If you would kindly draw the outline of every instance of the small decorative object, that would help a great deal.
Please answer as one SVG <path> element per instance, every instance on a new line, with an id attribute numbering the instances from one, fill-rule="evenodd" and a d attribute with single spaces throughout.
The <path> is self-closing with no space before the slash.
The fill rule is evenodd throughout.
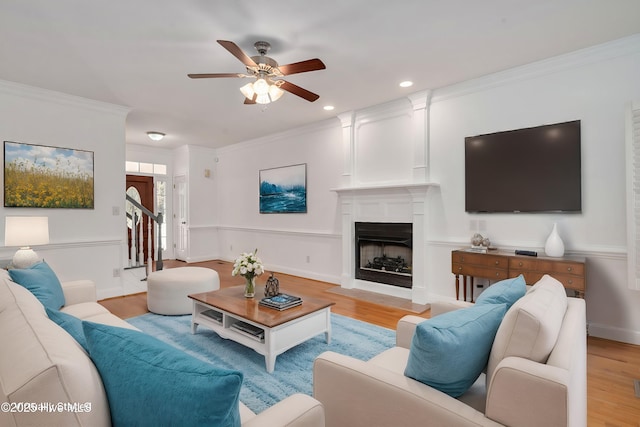
<path id="1" fill-rule="evenodd" d="M 486 237 L 482 239 L 482 246 L 489 248 L 491 245 L 490 239 Z"/>
<path id="2" fill-rule="evenodd" d="M 562 257 L 564 254 L 564 246 L 563 242 L 558 233 L 557 228 L 557 223 L 554 223 L 552 230 L 546 241 L 545 246 L 545 252 L 547 256 L 554 257 Z"/>
<path id="3" fill-rule="evenodd" d="M 265 287 L 265 297 L 270 297 L 275 296 L 279 294 L 279 282 L 277 278 L 275 277 L 273 271 L 270 276 L 267 280 Z"/>
<path id="4" fill-rule="evenodd" d="M 235 261 L 231 276 L 241 275 L 245 280 L 245 289 L 244 296 L 248 298 L 253 298 L 255 295 L 255 278 L 264 272 L 264 268 L 261 260 L 257 256 L 257 249 L 252 253 L 242 253 Z"/>
<path id="5" fill-rule="evenodd" d="M 475 233 L 472 238 L 471 240 L 472 246 L 481 246 L 483 241 L 483 236 L 480 234 L 479 233 Z"/>

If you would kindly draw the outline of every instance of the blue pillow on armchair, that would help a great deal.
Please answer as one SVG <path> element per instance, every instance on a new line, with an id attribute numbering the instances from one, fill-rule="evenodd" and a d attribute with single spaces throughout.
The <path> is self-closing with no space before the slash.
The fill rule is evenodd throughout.
<path id="1" fill-rule="evenodd" d="M 484 304 L 441 314 L 418 324 L 412 340 L 408 362 L 404 374 L 408 377 L 424 383 L 453 397 L 458 397 L 470 388 L 487 365 L 490 351 L 498 328 L 506 312 L 506 304 Z"/>
<path id="2" fill-rule="evenodd" d="M 209 426 L 232 427 L 240 426 L 239 403 L 239 394 L 244 374 L 238 371 L 217 368 L 151 336 L 138 331 L 83 321 L 83 328 L 89 350 L 89 354 L 100 374 L 106 391 L 113 426 Z"/>
<path id="3" fill-rule="evenodd" d="M 65 303 L 64 295 L 61 284 L 56 275 L 46 262 L 42 261 L 24 269 L 9 269 L 9 275 L 13 281 L 28 289 L 45 307 L 54 310 L 59 310 Z"/>
<path id="4" fill-rule="evenodd" d="M 495 283 L 486 288 L 478 297 L 475 302 L 477 304 L 507 304 L 507 312 L 511 306 L 526 293 L 526 283 L 523 275 L 521 274 L 514 278 L 506 279 Z"/>

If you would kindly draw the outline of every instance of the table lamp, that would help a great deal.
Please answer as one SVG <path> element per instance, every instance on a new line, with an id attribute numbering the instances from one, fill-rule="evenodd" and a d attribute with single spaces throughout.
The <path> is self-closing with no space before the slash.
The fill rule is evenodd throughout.
<path id="1" fill-rule="evenodd" d="M 21 248 L 15 254 L 12 261 L 13 267 L 18 268 L 27 268 L 36 263 L 40 260 L 38 256 L 30 246 L 35 245 L 43 245 L 49 243 L 48 217 L 8 217 L 5 218 L 5 247 L 17 246 Z"/>

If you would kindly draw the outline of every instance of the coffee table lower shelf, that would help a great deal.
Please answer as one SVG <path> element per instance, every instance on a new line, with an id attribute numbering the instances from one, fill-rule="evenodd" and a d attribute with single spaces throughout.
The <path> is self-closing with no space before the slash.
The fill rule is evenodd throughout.
<path id="1" fill-rule="evenodd" d="M 271 374 L 275 368 L 276 357 L 287 350 L 324 332 L 326 341 L 329 345 L 331 338 L 331 325 L 330 306 L 318 310 L 273 327 L 269 327 L 240 316 L 201 302 L 194 299 L 191 326 L 191 333 L 195 335 L 198 325 L 204 326 L 217 333 L 220 337 L 231 340 L 252 349 L 265 357 L 266 371 Z M 232 326 L 238 322 L 243 322 L 264 330 L 262 339 L 238 330 Z M 219 313 L 218 320 L 203 313 L 210 310 Z"/>

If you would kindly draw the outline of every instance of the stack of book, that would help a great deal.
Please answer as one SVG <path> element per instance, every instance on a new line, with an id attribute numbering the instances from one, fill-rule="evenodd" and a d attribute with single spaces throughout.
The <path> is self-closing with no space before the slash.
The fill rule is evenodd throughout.
<path id="1" fill-rule="evenodd" d="M 217 323 L 222 324 L 222 313 L 214 310 L 209 309 L 211 310 L 206 310 L 201 313 L 201 314 L 210 318 L 217 322 Z"/>
<path id="2" fill-rule="evenodd" d="M 302 299 L 299 297 L 281 293 L 277 295 L 270 297 L 266 297 L 261 300 L 259 304 L 263 306 L 279 310 L 281 311 L 289 308 L 297 306 L 302 304 Z"/>
<path id="3" fill-rule="evenodd" d="M 248 323 L 240 321 L 231 324 L 231 327 L 244 335 L 257 341 L 264 341 L 264 330 Z"/>

